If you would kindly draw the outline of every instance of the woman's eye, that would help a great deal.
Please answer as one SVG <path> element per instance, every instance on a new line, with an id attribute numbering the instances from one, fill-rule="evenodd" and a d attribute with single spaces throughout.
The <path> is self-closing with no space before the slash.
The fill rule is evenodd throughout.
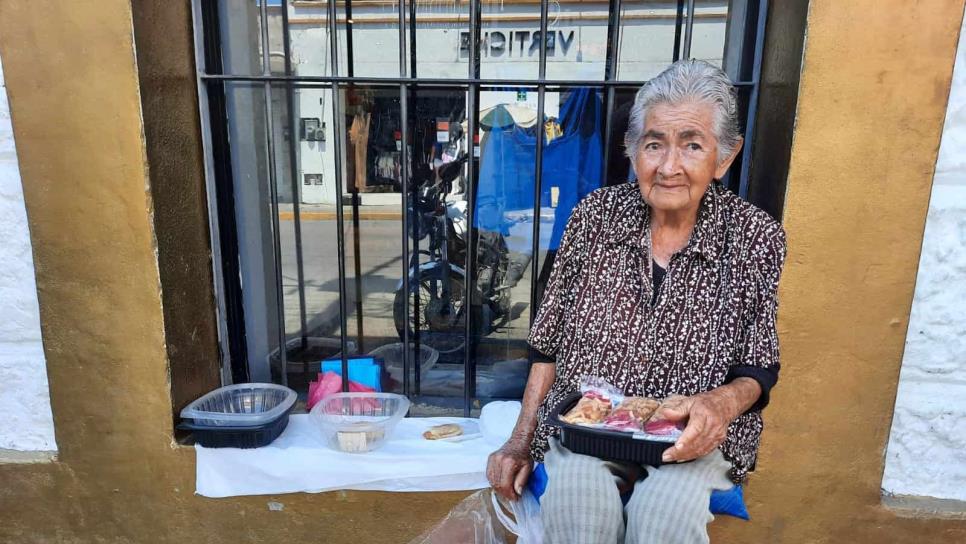
<path id="1" fill-rule="evenodd" d="M 694 151 L 698 151 L 702 149 L 703 148 L 699 145 L 701 144 L 693 143 L 694 142 L 687 144 L 687 148 L 690 150 Z"/>
<path id="2" fill-rule="evenodd" d="M 655 150 L 659 149 L 659 143 L 655 142 L 650 142 L 646 144 L 645 145 L 644 149 L 649 150 Z"/>

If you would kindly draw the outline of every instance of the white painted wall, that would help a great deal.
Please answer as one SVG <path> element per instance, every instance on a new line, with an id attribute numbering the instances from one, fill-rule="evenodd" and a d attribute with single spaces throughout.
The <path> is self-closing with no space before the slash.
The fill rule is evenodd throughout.
<path id="1" fill-rule="evenodd" d="M 900 380 L 882 487 L 886 494 L 921 496 L 966 501 L 966 38 L 966 23 L 961 34 L 928 215 Z"/>
<path id="2" fill-rule="evenodd" d="M 0 450 L 37 451 L 51 451 L 56 449 L 45 362 L 40 329 L 39 311 L 30 241 L 20 176 L 2 68 L 0 63 Z"/>

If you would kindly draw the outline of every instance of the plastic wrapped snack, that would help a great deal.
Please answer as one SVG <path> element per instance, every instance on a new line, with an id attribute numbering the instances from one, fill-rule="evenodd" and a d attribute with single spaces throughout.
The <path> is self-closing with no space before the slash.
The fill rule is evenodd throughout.
<path id="1" fill-rule="evenodd" d="M 560 418 L 563 421 L 572 424 L 580 424 L 582 425 L 602 423 L 610 413 L 612 408 L 612 404 L 610 399 L 595 391 L 589 391 L 584 393 L 575 406 Z"/>
<path id="2" fill-rule="evenodd" d="M 682 431 L 678 423 L 673 422 L 661 419 L 659 420 L 653 420 L 646 423 L 643 430 L 648 434 L 652 435 L 661 436 L 676 437 L 680 435 Z"/>
<path id="3" fill-rule="evenodd" d="M 572 424 L 587 425 L 594 425 L 601 424 L 610 414 L 614 407 L 618 405 L 625 399 L 622 392 L 604 379 L 597 376 L 585 376 L 581 379 L 580 390 L 582 396 L 575 406 L 559 418 L 564 422 Z"/>
<path id="4" fill-rule="evenodd" d="M 603 378 L 598 376 L 585 376 L 581 378 L 580 387 L 580 392 L 584 394 L 589 392 L 593 392 L 604 398 L 608 399 L 612 402 L 613 406 L 620 404 L 624 399 L 624 395 L 623 391 L 619 389 Z"/>
<path id="5" fill-rule="evenodd" d="M 676 440 L 683 431 L 681 424 L 657 418 L 664 403 L 675 403 L 681 398 L 675 395 L 662 400 L 652 398 L 626 396 L 617 388 L 602 378 L 595 376 L 585 376 L 581 381 L 580 389 L 581 397 L 573 407 L 558 417 L 563 422 L 569 424 L 630 433 L 634 433 L 634 438 L 651 439 L 663 442 Z"/>
<path id="6" fill-rule="evenodd" d="M 625 431 L 640 431 L 644 430 L 645 424 L 655 412 L 661 404 L 659 400 L 642 397 L 626 397 L 603 421 L 604 426 L 609 429 Z"/>

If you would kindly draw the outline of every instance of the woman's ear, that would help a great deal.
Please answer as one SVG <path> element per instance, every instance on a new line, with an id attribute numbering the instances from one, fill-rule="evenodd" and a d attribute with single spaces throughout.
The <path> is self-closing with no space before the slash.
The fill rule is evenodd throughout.
<path id="1" fill-rule="evenodd" d="M 717 165 L 715 170 L 714 179 L 718 180 L 722 179 L 725 174 L 731 166 L 737 156 L 741 152 L 743 145 L 743 138 L 740 136 L 732 152 Z"/>
<path id="2" fill-rule="evenodd" d="M 639 182 L 640 178 L 639 172 L 637 171 L 638 161 L 641 155 L 641 150 L 639 145 L 637 151 L 633 156 L 628 157 L 630 165 L 628 176 L 628 180 L 634 180 L 635 182 Z"/>

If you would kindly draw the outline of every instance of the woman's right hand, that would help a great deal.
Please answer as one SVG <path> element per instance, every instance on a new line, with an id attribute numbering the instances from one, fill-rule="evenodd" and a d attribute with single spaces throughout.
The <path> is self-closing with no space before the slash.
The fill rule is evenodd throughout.
<path id="1" fill-rule="evenodd" d="M 494 490 L 501 496 L 509 500 L 517 500 L 520 496 L 532 471 L 533 464 L 530 454 L 530 444 L 528 440 L 512 436 L 500 449 L 489 455 L 486 473 L 489 482 Z"/>
<path id="2" fill-rule="evenodd" d="M 530 453 L 530 447 L 537 425 L 537 414 L 539 406 L 543 403 L 555 378 L 555 363 L 534 361 L 523 397 L 521 410 L 516 424 L 507 442 L 498 450 L 489 456 L 486 471 L 487 479 L 495 491 L 501 496 L 509 500 L 515 500 L 519 498 L 533 469 L 533 463 Z"/>

